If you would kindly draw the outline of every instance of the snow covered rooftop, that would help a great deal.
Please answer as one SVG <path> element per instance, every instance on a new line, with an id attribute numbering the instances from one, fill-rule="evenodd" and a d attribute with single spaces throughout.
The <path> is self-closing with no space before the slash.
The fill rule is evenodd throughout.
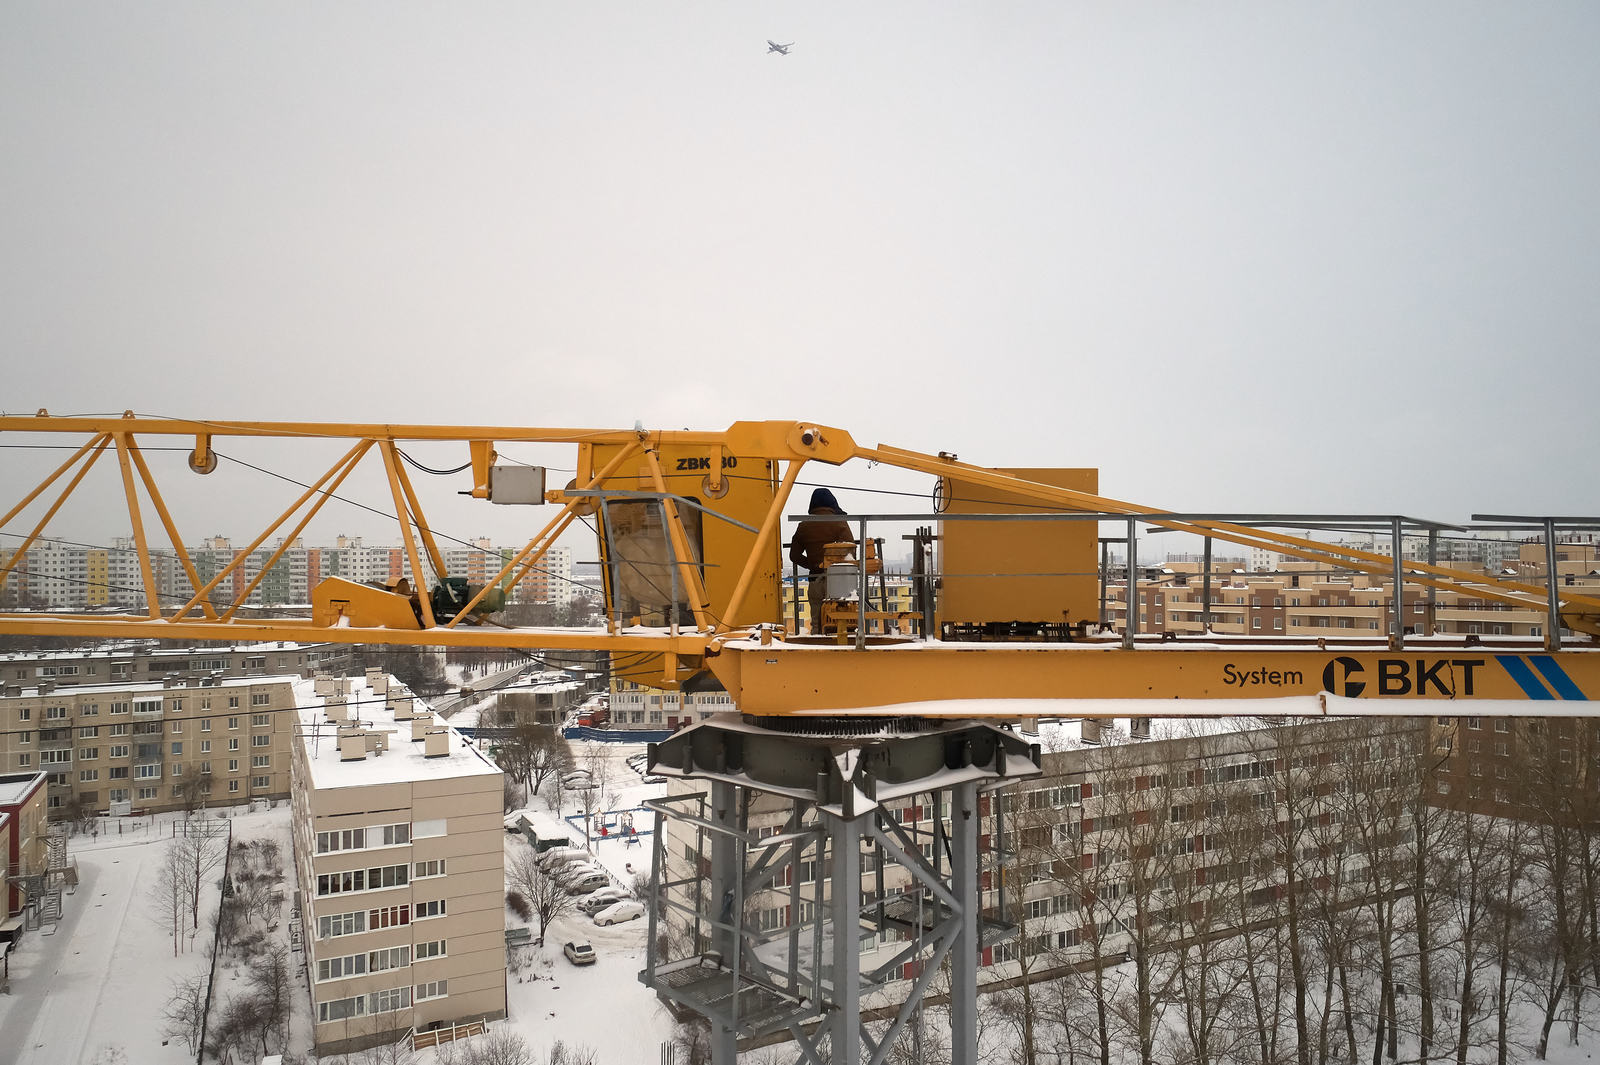
<path id="1" fill-rule="evenodd" d="M 273 683 L 296 683 L 302 678 L 295 674 L 257 675 L 233 677 L 221 677 L 203 684 L 199 677 L 189 678 L 169 685 L 161 679 L 138 681 L 112 681 L 95 684 L 80 684 L 54 688 L 47 697 L 78 697 L 106 692 L 138 694 L 168 691 L 179 694 L 193 692 L 204 693 L 221 689 L 231 689 Z M 20 697 L 24 698 L 41 697 L 40 688 L 36 687 L 22 687 Z"/>
<path id="2" fill-rule="evenodd" d="M 396 719 L 384 695 L 376 693 L 362 677 L 345 679 L 350 724 L 359 724 L 365 732 L 384 734 L 388 749 L 368 752 L 364 758 L 347 760 L 341 756 L 338 732 L 341 724 L 326 717 L 325 697 L 316 693 L 314 680 L 295 679 L 295 708 L 301 724 L 297 741 L 304 746 L 314 788 L 353 787 L 493 774 L 501 770 L 457 731 L 432 714 L 431 708 L 420 698 L 413 696 L 413 714 L 431 717 L 428 728 L 443 730 L 445 753 L 431 758 L 425 755 L 425 740 L 412 741 L 413 721 Z M 389 678 L 391 691 L 401 687 L 398 681 Z"/>
<path id="3" fill-rule="evenodd" d="M 42 773 L 20 773 L 0 776 L 0 805 L 17 805 L 26 799 L 41 783 Z"/>

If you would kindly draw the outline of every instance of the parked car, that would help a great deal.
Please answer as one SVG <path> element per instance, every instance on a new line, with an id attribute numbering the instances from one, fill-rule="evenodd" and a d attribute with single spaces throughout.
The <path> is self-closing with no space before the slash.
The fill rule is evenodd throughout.
<path id="1" fill-rule="evenodd" d="M 539 853 L 538 861 L 541 868 L 547 871 L 553 870 L 576 861 L 586 861 L 592 857 L 588 851 L 579 848 L 567 847 L 556 847 Z"/>
<path id="2" fill-rule="evenodd" d="M 568 774 L 562 777 L 562 784 L 565 789 L 571 791 L 580 791 L 593 789 L 594 785 L 590 774 L 586 771 L 579 770 Z"/>
<path id="3" fill-rule="evenodd" d="M 568 895 L 585 895 L 606 886 L 610 883 L 609 877 L 603 872 L 597 870 L 586 873 L 580 877 L 566 883 L 566 891 Z"/>
<path id="4" fill-rule="evenodd" d="M 643 916 L 645 909 L 641 903 L 634 901 L 621 901 L 601 910 L 593 916 L 593 920 L 598 925 L 608 926 L 635 920 Z"/>
<path id="5" fill-rule="evenodd" d="M 575 942 L 569 941 L 564 944 L 563 951 L 568 961 L 577 966 L 594 964 L 596 960 L 596 955 L 591 945 L 587 941 Z"/>
<path id="6" fill-rule="evenodd" d="M 593 892 L 579 900 L 577 904 L 578 910 L 587 916 L 592 916 L 600 910 L 621 901 L 629 899 L 629 893 L 623 889 L 615 887 L 605 887 Z"/>

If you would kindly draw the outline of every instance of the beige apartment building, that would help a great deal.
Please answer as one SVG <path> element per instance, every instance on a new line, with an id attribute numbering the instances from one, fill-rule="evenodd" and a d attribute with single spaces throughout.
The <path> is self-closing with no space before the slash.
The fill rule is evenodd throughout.
<path id="1" fill-rule="evenodd" d="M 1391 628 L 1393 607 L 1392 579 L 1335 569 L 1319 563 L 1283 561 L 1271 572 L 1213 569 L 1208 596 L 1201 562 L 1170 562 L 1140 575 L 1136 632 L 1146 634 L 1199 635 L 1209 630 L 1216 634 L 1313 638 L 1383 637 Z M 1405 587 L 1400 613 L 1406 633 L 1542 638 L 1549 619 L 1543 607 L 1518 608 L 1462 591 L 1418 587 Z M 1546 582 L 1545 544 L 1518 544 L 1517 558 L 1493 570 L 1466 561 L 1441 563 L 1471 575 L 1540 584 Z M 1600 570 L 1594 543 L 1557 544 L 1557 584 L 1568 589 L 1600 589 Z M 1106 586 L 1108 621 L 1121 630 L 1127 623 L 1127 584 L 1113 581 Z"/>
<path id="2" fill-rule="evenodd" d="M 385 676 L 371 670 L 365 679 L 322 678 L 299 682 L 294 758 L 294 860 L 317 1054 L 326 1055 L 399 1040 L 404 1034 L 456 1023 L 503 1017 L 506 1011 L 502 775 L 497 766 Z"/>
<path id="3" fill-rule="evenodd" d="M 84 817 L 96 814 L 137 814 L 287 797 L 290 790 L 289 738 L 294 727 L 295 676 L 221 678 L 168 676 L 159 680 L 126 680 L 58 686 L 53 680 L 6 681 L 0 691 L 0 773 L 45 772 L 48 783 L 47 808 L 52 818 Z M 9 678 L 19 671 L 9 659 L 0 665 Z"/>

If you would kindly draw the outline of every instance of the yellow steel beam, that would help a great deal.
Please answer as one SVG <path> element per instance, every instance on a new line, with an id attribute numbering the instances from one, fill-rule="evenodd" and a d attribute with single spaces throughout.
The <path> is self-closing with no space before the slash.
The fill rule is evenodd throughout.
<path id="1" fill-rule="evenodd" d="M 436 627 L 426 576 L 421 566 L 415 537 L 412 530 L 413 519 L 407 507 L 400 484 L 397 467 L 400 463 L 393 440 L 386 440 L 379 443 L 390 485 L 395 512 L 399 518 L 403 545 L 405 549 L 422 617 L 423 627 L 429 629 Z"/>
<path id="2" fill-rule="evenodd" d="M 38 522 L 0 570 L 0 587 L 19 560 L 23 559 L 31 546 L 38 538 L 50 520 L 58 511 L 93 466 L 110 442 L 110 436 L 102 433 L 74 453 L 73 457 L 8 513 L 8 518 L 21 511 L 25 506 L 53 484 L 65 470 L 92 448 L 81 466 Z"/>
<path id="3" fill-rule="evenodd" d="M 128 512 L 141 569 L 149 615 L 153 618 L 161 618 L 162 612 L 159 601 L 159 588 L 155 579 L 142 520 L 129 450 L 132 435 L 125 433 L 114 434 Z"/>
<path id="4" fill-rule="evenodd" d="M 248 557 L 278 528 L 343 468 L 346 473 L 372 445 L 371 441 L 363 440 L 357 442 L 342 458 L 331 467 L 315 482 L 269 526 L 202 588 L 198 589 L 192 599 L 175 613 L 173 620 L 180 621 L 219 584 L 247 561 Z"/>
<path id="5" fill-rule="evenodd" d="M 1554 703 L 1571 703 L 1570 711 L 1590 713 L 1600 695 L 1600 652 L 1512 653 L 1479 647 L 1395 652 L 1376 648 L 1322 650 L 1247 646 L 1211 649 L 1182 648 L 1126 650 L 1119 646 L 970 644 L 926 644 L 858 651 L 851 647 L 744 642 L 726 644 L 707 663 L 745 714 L 776 715 L 863 711 L 1009 717 L 1082 713 L 1061 700 L 1137 701 L 1138 709 L 1103 708 L 1101 715 L 1178 716 L 1213 713 L 1200 705 L 1207 700 L 1268 700 L 1330 693 L 1362 700 L 1426 700 L 1430 707 L 1389 712 L 1471 713 L 1474 701 L 1495 700 L 1521 703 L 1528 714 L 1560 713 Z M 1232 709 L 1229 713 L 1271 713 L 1264 701 L 1257 709 Z"/>
<path id="6" fill-rule="evenodd" d="M 145 461 L 136 443 L 130 440 L 129 451 L 146 491 L 162 522 L 169 539 L 192 588 L 200 587 L 201 582 L 196 569 Z M 207 599 L 201 605 L 203 611 L 209 619 L 216 619 L 217 614 Z"/>

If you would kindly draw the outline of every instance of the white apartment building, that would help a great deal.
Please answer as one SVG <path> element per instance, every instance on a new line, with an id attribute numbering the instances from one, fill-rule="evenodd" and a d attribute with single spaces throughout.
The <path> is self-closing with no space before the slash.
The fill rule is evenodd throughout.
<path id="1" fill-rule="evenodd" d="M 317 1055 L 327 1055 L 395 1041 L 409 1031 L 504 1016 L 506 1010 L 502 777 L 499 768 L 389 679 L 373 670 L 364 681 L 325 677 L 297 684 L 298 732 L 294 740 L 294 857 Z"/>

